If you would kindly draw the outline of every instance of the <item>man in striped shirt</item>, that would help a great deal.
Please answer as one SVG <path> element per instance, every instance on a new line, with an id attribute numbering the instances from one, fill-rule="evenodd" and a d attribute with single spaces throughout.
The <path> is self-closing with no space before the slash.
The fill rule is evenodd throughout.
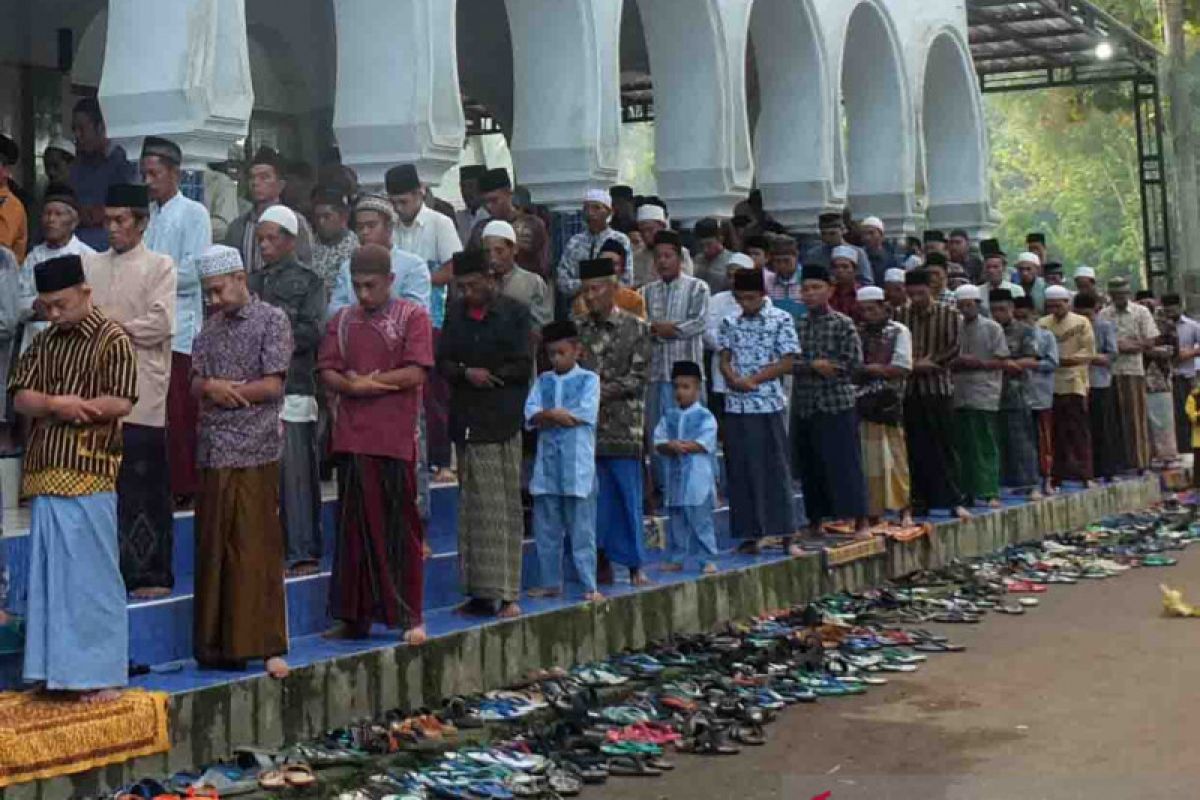
<path id="1" fill-rule="evenodd" d="M 69 255 L 42 262 L 34 270 L 38 298 L 51 327 L 39 334 L 19 361 L 8 382 L 16 410 L 35 421 L 24 458 L 23 496 L 32 497 L 24 679 L 53 692 L 76 692 L 84 703 L 112 701 L 127 682 L 128 633 L 125 586 L 120 573 L 115 485 L 122 458 L 121 419 L 130 413 L 137 398 L 137 366 L 132 344 L 122 328 L 94 307 L 80 257 Z"/>

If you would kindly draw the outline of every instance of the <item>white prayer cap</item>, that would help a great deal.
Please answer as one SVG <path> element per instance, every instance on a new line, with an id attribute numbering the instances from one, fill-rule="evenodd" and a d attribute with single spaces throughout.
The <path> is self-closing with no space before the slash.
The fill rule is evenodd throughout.
<path id="1" fill-rule="evenodd" d="M 954 295 L 957 301 L 969 300 L 980 301 L 982 295 L 979 287 L 968 283 L 961 286 L 954 290 Z"/>
<path id="2" fill-rule="evenodd" d="M 858 260 L 858 252 L 854 247 L 846 245 L 840 245 L 833 248 L 830 257 L 831 262 L 836 259 L 845 259 L 857 264 Z"/>
<path id="3" fill-rule="evenodd" d="M 1019 264 L 1023 262 L 1034 264 L 1036 266 L 1041 266 L 1041 261 L 1039 256 L 1032 252 L 1023 252 L 1016 258 L 1016 263 Z"/>
<path id="4" fill-rule="evenodd" d="M 876 228 L 880 233 L 885 233 L 885 228 L 884 224 L 880 218 L 873 216 L 869 216 L 862 220 L 860 227 Z"/>
<path id="5" fill-rule="evenodd" d="M 919 255 L 911 255 L 904 261 L 904 269 L 907 271 L 911 271 L 923 267 L 923 262 Z"/>
<path id="6" fill-rule="evenodd" d="M 493 237 L 501 238 L 515 244 L 517 241 L 517 235 L 512 225 L 506 221 L 493 219 L 486 224 L 482 232 L 482 238 Z"/>
<path id="7" fill-rule="evenodd" d="M 611 197 L 608 191 L 597 189 L 589 189 L 585 195 L 584 203 L 597 203 L 611 209 L 612 204 Z"/>
<path id="8" fill-rule="evenodd" d="M 298 235 L 299 229 L 299 223 L 296 214 L 289 208 L 283 205 L 274 205 L 265 210 L 259 218 L 256 224 L 275 223 L 293 236 Z"/>
<path id="9" fill-rule="evenodd" d="M 752 259 L 746 254 L 738 252 L 731 255 L 727 265 L 727 269 L 755 269 L 755 265 Z"/>
<path id="10" fill-rule="evenodd" d="M 857 302 L 882 301 L 885 299 L 883 290 L 875 286 L 865 286 L 857 290 Z"/>
<path id="11" fill-rule="evenodd" d="M 1010 283 L 1006 286 L 1014 299 L 1018 298 L 1022 298 L 1026 296 L 1025 290 L 1019 285 Z"/>
<path id="12" fill-rule="evenodd" d="M 1071 294 L 1069 290 L 1062 286 L 1058 285 L 1052 285 L 1047 287 L 1044 296 L 1045 300 L 1071 300 Z"/>
<path id="13" fill-rule="evenodd" d="M 1074 272 L 1073 278 L 1089 278 L 1095 281 L 1096 277 L 1095 271 L 1093 268 L 1086 266 L 1079 266 Z"/>
<path id="14" fill-rule="evenodd" d="M 238 249 L 224 245 L 216 244 L 208 247 L 197 257 L 197 268 L 201 278 L 209 278 L 244 271 L 244 265 Z"/>
<path id="15" fill-rule="evenodd" d="M 905 270 L 897 268 L 891 268 L 885 271 L 884 280 L 885 283 L 899 283 L 903 284 L 905 280 Z"/>
<path id="16" fill-rule="evenodd" d="M 76 153 L 74 142 L 67 138 L 61 135 L 57 135 L 47 144 L 46 149 L 56 149 L 65 152 L 74 157 Z"/>
<path id="17" fill-rule="evenodd" d="M 665 224 L 667 220 L 666 213 L 660 206 L 650 203 L 646 203 L 639 207 L 637 211 L 637 222 L 650 221 L 661 222 Z"/>

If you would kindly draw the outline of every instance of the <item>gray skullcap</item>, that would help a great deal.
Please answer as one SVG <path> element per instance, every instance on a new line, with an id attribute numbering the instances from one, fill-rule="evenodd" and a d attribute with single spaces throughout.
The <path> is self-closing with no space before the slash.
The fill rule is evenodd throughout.
<path id="1" fill-rule="evenodd" d="M 379 213 L 387 219 L 394 225 L 396 221 L 396 212 L 391 200 L 387 197 L 375 194 L 364 194 L 356 202 L 354 208 L 354 213 L 356 214 L 361 211 L 371 211 Z"/>
<path id="2" fill-rule="evenodd" d="M 224 245 L 216 244 L 210 246 L 200 254 L 197 260 L 197 266 L 201 278 L 209 278 L 244 271 L 244 266 L 240 252 L 235 248 Z"/>

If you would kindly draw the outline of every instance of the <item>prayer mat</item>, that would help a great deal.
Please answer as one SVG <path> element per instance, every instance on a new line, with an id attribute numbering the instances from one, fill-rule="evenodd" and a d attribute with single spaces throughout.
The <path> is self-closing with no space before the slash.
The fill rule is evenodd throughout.
<path id="1" fill-rule="evenodd" d="M 167 751 L 169 747 L 167 693 L 130 690 L 113 702 L 94 704 L 46 699 L 36 693 L 0 692 L 0 787 L 82 772 L 144 756 Z"/>
<path id="2" fill-rule="evenodd" d="M 870 527 L 869 531 L 873 536 L 901 542 L 908 542 L 927 535 L 932 531 L 933 527 L 930 523 L 917 523 L 907 526 L 891 521 L 884 521 Z M 823 523 L 822 529 L 825 534 L 830 536 L 845 537 L 854 535 L 854 524 L 852 520 Z"/>
<path id="3" fill-rule="evenodd" d="M 845 542 L 831 542 L 823 548 L 822 553 L 823 568 L 827 569 L 867 558 L 886 554 L 886 540 L 882 537 L 876 536 L 869 540 Z"/>

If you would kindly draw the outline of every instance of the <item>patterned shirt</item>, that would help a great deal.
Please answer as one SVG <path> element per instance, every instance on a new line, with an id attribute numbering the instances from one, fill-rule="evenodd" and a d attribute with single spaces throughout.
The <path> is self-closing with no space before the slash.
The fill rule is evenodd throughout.
<path id="1" fill-rule="evenodd" d="M 794 321 L 789 314 L 776 308 L 764 305 L 757 315 L 749 317 L 740 309 L 721 321 L 718 336 L 719 351 L 731 351 L 731 368 L 739 377 L 748 377 L 789 355 L 799 355 L 799 343 Z M 739 392 L 726 388 L 725 411 L 731 414 L 766 414 L 782 412 L 786 407 L 787 401 L 781 378 L 776 378 L 758 385 L 752 392 Z"/>
<path id="2" fill-rule="evenodd" d="M 1069 311 L 1061 320 L 1052 315 L 1045 316 L 1039 321 L 1039 325 L 1053 334 L 1057 340 L 1060 359 L 1060 365 L 1055 374 L 1054 395 L 1078 395 L 1087 396 L 1089 390 L 1087 365 L 1061 366 L 1061 360 L 1091 356 L 1095 354 L 1095 343 L 1091 325 L 1087 318 Z"/>
<path id="3" fill-rule="evenodd" d="M 644 405 L 651 358 L 651 343 L 648 323 L 621 310 L 614 310 L 607 319 L 598 321 L 590 316 L 576 318 L 583 351 L 580 362 L 583 367 L 598 374 L 601 382 L 601 399 L 597 427 L 597 456 L 641 458 L 644 438 Z"/>
<path id="4" fill-rule="evenodd" d="M 1118 309 L 1115 304 L 1107 306 L 1099 312 L 1099 318 L 1113 322 L 1117 328 L 1118 339 L 1138 339 L 1144 343 L 1156 339 L 1159 334 L 1158 328 L 1150 311 L 1144 307 L 1132 301 L 1123 309 Z M 1114 376 L 1140 376 L 1145 374 L 1142 353 L 1121 353 L 1114 357 L 1111 369 Z"/>
<path id="5" fill-rule="evenodd" d="M 851 318 L 827 308 L 819 311 L 810 308 L 806 317 L 796 322 L 801 355 L 796 361 L 792 398 L 792 414 L 804 418 L 820 413 L 837 413 L 854 408 L 856 404 L 856 394 L 852 380 L 862 363 L 862 346 L 856 327 Z M 837 368 L 835 375 L 827 378 L 811 369 L 811 362 L 821 359 L 834 362 Z"/>
<path id="6" fill-rule="evenodd" d="M 285 312 L 252 296 L 249 303 L 232 314 L 216 313 L 208 317 L 194 343 L 193 356 L 193 376 L 200 378 L 214 378 L 239 382 L 253 382 L 272 375 L 283 377 L 288 371 L 293 351 L 291 328 Z M 199 467 L 210 469 L 251 468 L 279 461 L 282 448 L 282 431 L 279 417 L 283 397 L 244 408 L 228 409 L 201 403 L 197 450 Z"/>
<path id="7" fill-rule="evenodd" d="M 596 425 L 600 400 L 600 380 L 597 374 L 577 366 L 563 375 L 550 370 L 539 375 L 531 388 L 524 407 L 524 416 L 527 428 L 537 431 L 537 450 L 528 491 L 533 495 L 553 495 L 585 498 L 591 496 L 595 483 L 595 451 Z M 532 422 L 534 415 L 552 409 L 563 409 L 583 424 L 572 427 L 558 427 L 536 428 Z"/>
<path id="8" fill-rule="evenodd" d="M 1038 365 L 1028 378 L 1027 395 L 1030 409 L 1037 411 L 1052 409 L 1056 373 L 1059 366 L 1059 355 L 1057 339 L 1052 333 L 1034 323 L 1033 328 L 1035 336 L 1036 354 Z M 1113 345 L 1115 352 L 1115 334 L 1114 332 Z"/>
<path id="9" fill-rule="evenodd" d="M 668 441 L 698 442 L 706 452 L 664 456 L 665 471 L 664 494 L 666 507 L 712 505 L 715 490 L 715 454 L 717 447 L 718 424 L 712 413 L 697 401 L 685 409 L 674 408 L 667 410 L 659 421 L 653 433 L 653 442 L 655 447 Z"/>
<path id="10" fill-rule="evenodd" d="M 658 280 L 645 286 L 640 290 L 646 303 L 650 323 L 671 322 L 678 326 L 678 335 L 674 338 L 652 337 L 653 346 L 650 380 L 656 382 L 669 382 L 673 365 L 679 361 L 692 361 L 698 364 L 702 363 L 703 353 L 702 337 L 707 317 L 709 298 L 708 286 L 701 280 L 681 273 L 677 278 L 669 282 Z"/>
<path id="11" fill-rule="evenodd" d="M 359 245 L 358 238 L 347 229 L 335 244 L 325 244 L 319 238 L 314 240 L 313 251 L 312 268 L 322 279 L 327 297 L 331 296 L 338 281 L 341 265 L 349 260 Z"/>
<path id="12" fill-rule="evenodd" d="M 29 349 L 19 360 L 8 382 L 8 390 L 14 394 L 23 389 L 55 396 L 76 395 L 86 400 L 109 396 L 137 402 L 136 360 L 131 341 L 118 325 L 95 308 L 73 328 L 51 326 L 36 337 Z M 113 491 L 122 456 L 121 424 L 118 419 L 84 426 L 61 422 L 51 417 L 36 419 L 24 457 L 23 496 L 43 495 L 76 496 Z"/>
<path id="13" fill-rule="evenodd" d="M 1175 323 L 1164 318 L 1155 317 L 1155 322 L 1158 332 L 1155 348 L 1145 353 L 1146 392 L 1151 393 L 1163 393 L 1172 391 L 1171 374 L 1175 355 L 1178 351 L 1178 342 Z"/>
<path id="14" fill-rule="evenodd" d="M 1037 359 L 1037 344 L 1033 326 L 1027 323 L 1012 318 L 1008 324 L 1003 327 L 1009 351 L 1009 356 L 1012 360 Z M 1031 372 L 1025 371 L 1021 373 L 1003 373 L 1003 385 L 1000 403 L 1000 409 L 1014 410 L 1029 409 L 1027 389 Z"/>
<path id="15" fill-rule="evenodd" d="M 886 321 L 877 325 L 861 323 L 858 328 L 863 350 L 863 365 L 879 365 L 890 366 L 910 372 L 912 368 L 912 341 L 911 334 L 905 326 L 893 321 Z M 859 397 L 880 391 L 885 388 L 891 388 L 903 398 L 907 379 L 906 375 L 895 379 L 873 378 L 861 381 L 856 391 Z"/>
<path id="16" fill-rule="evenodd" d="M 171 256 L 176 274 L 176 300 L 172 351 L 189 355 L 195 335 L 203 323 L 204 315 L 200 279 L 196 260 L 212 242 L 212 227 L 208 212 L 202 204 L 187 198 L 178 192 L 161 207 L 156 203 L 150 204 L 150 221 L 143 241 L 147 250 Z"/>
<path id="17" fill-rule="evenodd" d="M 632 281 L 633 252 L 630 241 L 625 234 L 607 227 L 602 232 L 593 235 L 590 231 L 585 230 L 572 236 L 565 246 L 557 268 L 557 284 L 561 293 L 569 297 L 578 293 L 581 287 L 581 281 L 579 277 L 579 266 L 582 261 L 599 258 L 601 247 L 610 239 L 619 243 L 624 249 L 626 254 L 625 261 L 627 267 L 620 277 L 622 285 L 629 286 Z"/>
<path id="18" fill-rule="evenodd" d="M 787 312 L 795 319 L 800 319 L 807 316 L 808 310 L 803 302 L 801 293 L 802 283 L 799 268 L 792 276 L 785 278 L 774 272 L 768 271 L 764 273 L 764 277 L 767 294 L 775 306 Z"/>
<path id="19" fill-rule="evenodd" d="M 906 326 L 912 334 L 914 362 L 921 359 L 930 359 L 938 369 L 929 372 L 913 374 L 908 385 L 908 396 L 937 396 L 948 397 L 953 395 L 953 384 L 949 368 L 950 362 L 958 356 L 961 331 L 961 317 L 954 309 L 934 303 L 922 310 L 910 302 L 906 307 L 896 312 L 896 321 Z"/>

